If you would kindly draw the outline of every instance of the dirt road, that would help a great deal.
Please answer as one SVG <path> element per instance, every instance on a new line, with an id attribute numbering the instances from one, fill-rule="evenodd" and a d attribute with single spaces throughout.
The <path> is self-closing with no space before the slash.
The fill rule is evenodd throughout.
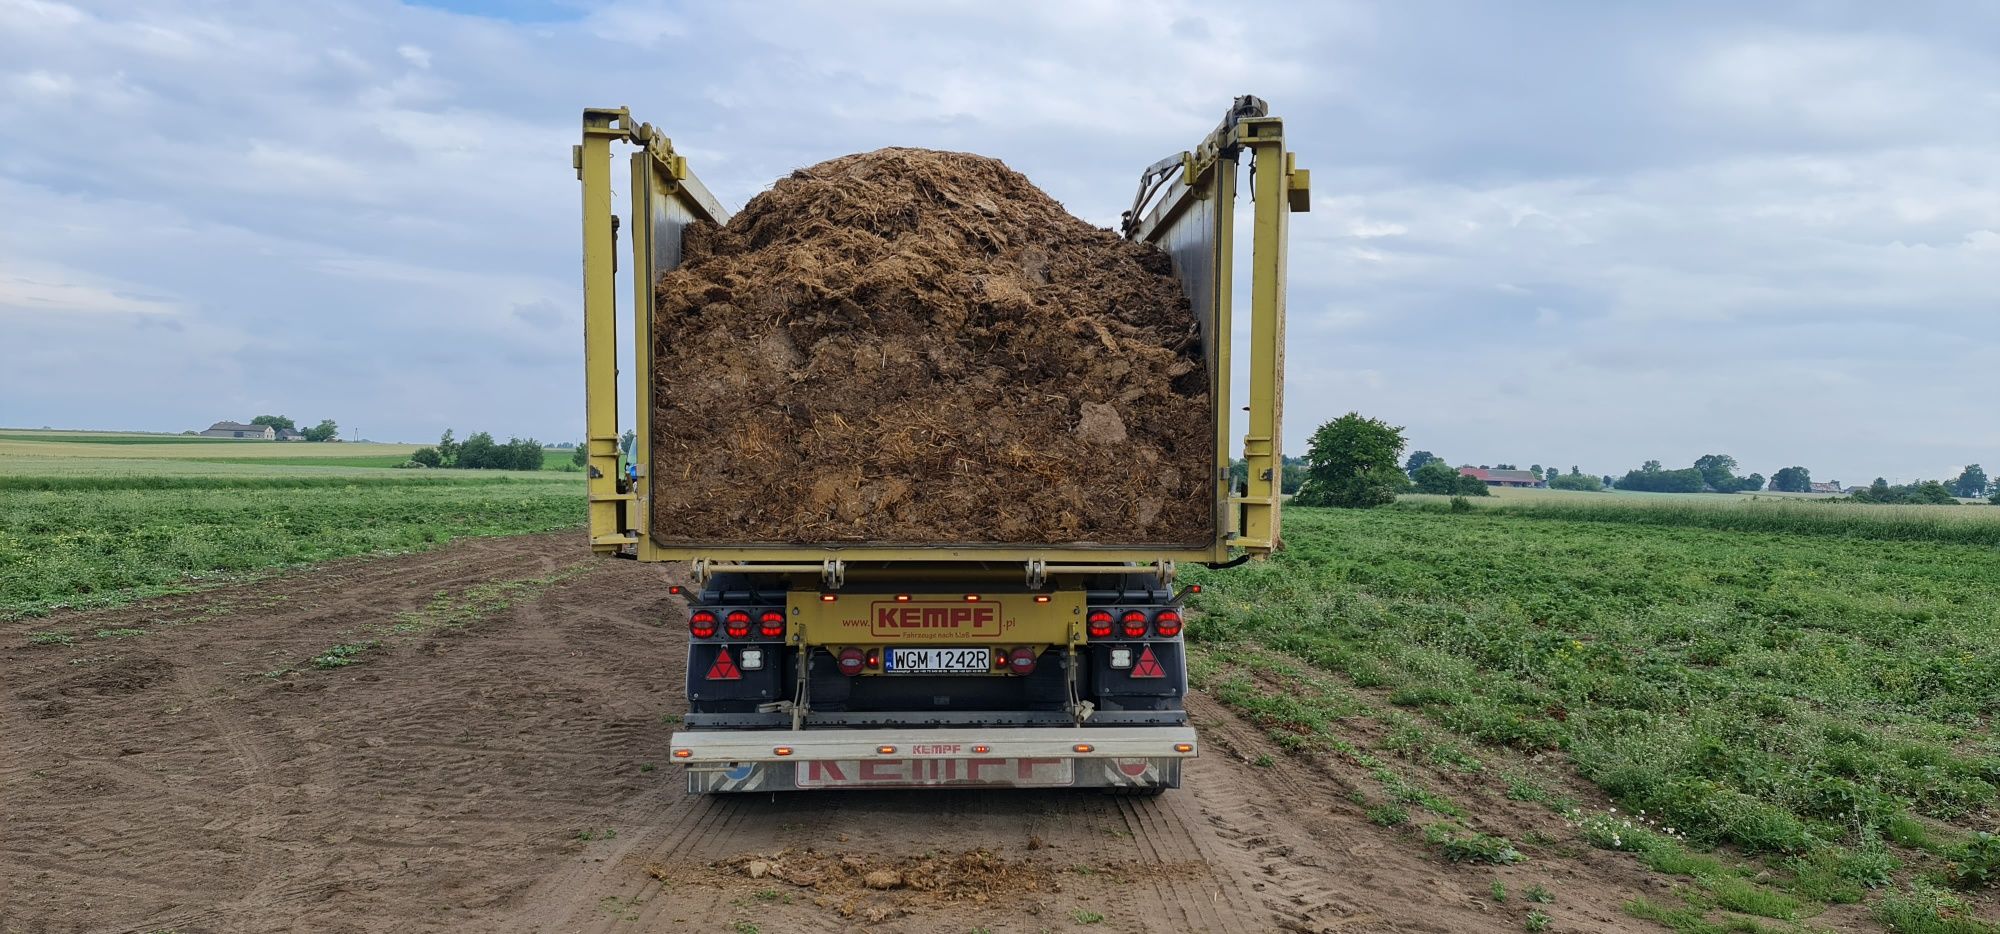
<path id="1" fill-rule="evenodd" d="M 777 931 L 869 929 L 887 931 L 1519 931 L 1530 905 L 1493 899 L 1492 882 L 1554 890 L 1551 931 L 1659 930 L 1619 914 L 1620 902 L 1664 887 L 1620 857 L 1551 842 L 1514 867 L 1451 865 L 1409 829 L 1372 825 L 1347 798 L 1355 780 L 1338 764 L 1289 755 L 1205 696 L 1191 702 L 1206 743 L 1184 789 L 1153 800 L 1051 792 L 848 793 L 691 798 L 663 754 L 681 702 L 684 632 L 668 569 L 586 557 L 574 533 L 461 542 L 430 554 L 338 562 L 262 582 L 106 611 L 0 624 L 0 931 Z M 1560 819 L 1474 787 L 1453 792 L 1489 811 L 1496 832 L 1560 839 Z"/>

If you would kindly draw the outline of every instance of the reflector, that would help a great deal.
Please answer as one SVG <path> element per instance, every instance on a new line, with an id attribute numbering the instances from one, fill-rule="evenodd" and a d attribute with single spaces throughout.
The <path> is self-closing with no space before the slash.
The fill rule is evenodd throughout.
<path id="1" fill-rule="evenodd" d="M 1130 677 L 1137 679 L 1157 679 L 1166 677 L 1163 667 L 1155 655 L 1152 646 L 1146 645 L 1130 673 Z"/>
<path id="2" fill-rule="evenodd" d="M 708 671 L 706 676 L 706 680 L 740 680 L 742 676 L 728 649 L 724 647 L 719 652 L 714 663 Z"/>

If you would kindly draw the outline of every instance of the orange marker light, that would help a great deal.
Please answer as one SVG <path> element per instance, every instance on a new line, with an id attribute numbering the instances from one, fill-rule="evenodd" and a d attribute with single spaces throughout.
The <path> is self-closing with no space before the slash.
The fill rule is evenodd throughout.
<path id="1" fill-rule="evenodd" d="M 991 747 L 986 745 L 974 745 L 971 750 L 977 754 L 985 754 L 991 752 Z"/>
<path id="2" fill-rule="evenodd" d="M 967 602 L 977 602 L 981 599 L 979 595 L 975 594 L 966 594 L 963 599 Z"/>
<path id="3" fill-rule="evenodd" d="M 1090 744 L 1077 744 L 1073 746 L 1073 750 L 1078 753 L 1088 753 L 1094 751 L 1094 746 Z"/>
<path id="4" fill-rule="evenodd" d="M 690 758 L 692 755 L 692 750 L 688 749 L 674 749 L 672 755 L 676 758 Z"/>
<path id="5" fill-rule="evenodd" d="M 896 602 L 909 602 L 912 597 L 908 594 L 897 594 L 894 598 Z"/>
<path id="6" fill-rule="evenodd" d="M 1194 749 L 1194 744 L 1180 743 L 1173 747 L 1176 752 L 1181 753 L 1191 753 Z"/>
<path id="7" fill-rule="evenodd" d="M 823 602 L 833 602 L 837 600 L 837 594 L 831 593 L 822 593 L 819 599 Z"/>
<path id="8" fill-rule="evenodd" d="M 792 747 L 786 746 L 778 746 L 773 749 L 774 754 L 778 756 L 783 757 L 792 755 L 793 751 Z"/>
<path id="9" fill-rule="evenodd" d="M 883 745 L 877 747 L 877 753 L 883 755 L 892 755 L 897 751 L 895 746 L 891 745 Z"/>
<path id="10" fill-rule="evenodd" d="M 1049 603 L 1051 599 L 1050 595 L 1044 594 L 1037 594 L 1034 598 L 1034 602 L 1039 603 Z"/>

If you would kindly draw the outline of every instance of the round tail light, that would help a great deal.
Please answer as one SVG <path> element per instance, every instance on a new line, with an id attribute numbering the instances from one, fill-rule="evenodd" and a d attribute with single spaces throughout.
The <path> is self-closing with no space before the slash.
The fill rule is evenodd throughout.
<path id="1" fill-rule="evenodd" d="M 1020 647 L 1012 650 L 1008 657 L 1008 668 L 1014 675 L 1028 675 L 1034 671 L 1040 654 L 1038 649 L 1029 647 Z"/>
<path id="2" fill-rule="evenodd" d="M 740 610 L 729 611 L 725 619 L 725 631 L 730 638 L 743 638 L 748 636 L 750 625 L 750 617 L 747 611 Z"/>
<path id="3" fill-rule="evenodd" d="M 1160 636 L 1170 638 L 1180 634 L 1182 627 L 1181 615 L 1175 610 L 1169 609 L 1160 612 L 1155 615 L 1153 620 L 1156 633 Z"/>
<path id="4" fill-rule="evenodd" d="M 778 638 L 783 635 L 785 618 L 783 613 L 775 610 L 767 610 L 761 614 L 759 629 L 760 635 L 766 638 Z"/>
<path id="5" fill-rule="evenodd" d="M 848 648 L 842 650 L 837 657 L 838 667 L 842 674 L 849 676 L 855 676 L 861 673 L 865 664 L 865 655 L 859 648 Z"/>
<path id="6" fill-rule="evenodd" d="M 1146 634 L 1147 624 L 1147 618 L 1144 612 L 1136 610 L 1131 610 L 1124 613 L 1121 618 L 1122 635 L 1127 638 L 1140 638 Z"/>
<path id="7" fill-rule="evenodd" d="M 691 635 L 698 638 L 708 638 L 714 636 L 717 630 L 717 617 L 713 612 L 706 610 L 700 610 L 692 613 L 690 617 L 689 628 Z"/>
<path id="8" fill-rule="evenodd" d="M 1087 618 L 1087 631 L 1090 638 L 1097 639 L 1108 638 L 1112 635 L 1113 623 L 1113 617 L 1109 610 L 1099 609 L 1090 612 Z"/>

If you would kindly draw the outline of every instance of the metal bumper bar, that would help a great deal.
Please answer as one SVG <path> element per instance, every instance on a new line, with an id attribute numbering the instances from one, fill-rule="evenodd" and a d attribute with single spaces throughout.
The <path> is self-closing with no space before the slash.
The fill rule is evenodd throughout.
<path id="1" fill-rule="evenodd" d="M 1195 730 L 1188 727 L 1121 727 L 1117 728 L 1019 727 L 983 729 L 880 729 L 701 731 L 676 732 L 670 737 L 673 761 L 692 767 L 724 767 L 747 763 L 799 761 L 991 757 L 996 758 L 1193 758 L 1198 748 Z"/>

